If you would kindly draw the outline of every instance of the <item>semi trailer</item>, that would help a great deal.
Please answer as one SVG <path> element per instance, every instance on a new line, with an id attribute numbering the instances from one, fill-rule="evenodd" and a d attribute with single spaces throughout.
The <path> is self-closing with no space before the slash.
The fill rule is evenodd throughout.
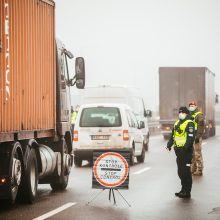
<path id="1" fill-rule="evenodd" d="M 55 37 L 55 3 L 51 0 L 0 0 L 0 200 L 5 200 L 12 205 L 17 199 L 30 203 L 34 201 L 36 197 L 38 184 L 49 184 L 53 190 L 64 190 L 67 186 L 70 172 L 73 161 L 72 150 L 72 135 L 70 119 L 70 87 L 75 85 L 80 89 L 84 88 L 85 82 L 85 73 L 84 60 L 81 56 L 75 59 L 75 74 L 70 75 L 68 64 L 69 60 L 73 58 L 72 53 L 59 41 Z"/>
<path id="2" fill-rule="evenodd" d="M 188 108 L 188 103 L 193 100 L 197 101 L 198 109 L 204 114 L 205 120 L 205 128 L 203 137 L 207 138 L 215 135 L 215 97 L 214 82 L 215 74 L 206 67 L 159 67 L 159 109 L 161 130 L 163 135 L 165 139 L 169 138 L 171 134 L 174 122 L 178 119 L 178 108 L 181 106 L 187 106 Z"/>

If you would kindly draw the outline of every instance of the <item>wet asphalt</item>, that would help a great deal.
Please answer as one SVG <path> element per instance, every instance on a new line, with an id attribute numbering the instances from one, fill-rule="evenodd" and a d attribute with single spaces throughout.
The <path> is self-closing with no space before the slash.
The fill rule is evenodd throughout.
<path id="1" fill-rule="evenodd" d="M 164 148 L 166 142 L 161 135 L 153 136 L 150 139 L 150 145 L 149 150 L 146 154 L 145 162 L 141 164 L 136 163 L 130 169 L 129 190 L 120 190 L 121 195 L 115 190 L 116 205 L 112 197 L 109 202 L 109 190 L 92 189 L 92 167 L 85 162 L 81 168 L 72 168 L 69 184 L 66 190 L 62 192 L 53 192 L 49 185 L 39 185 L 38 192 L 38 196 L 34 204 L 30 205 L 22 204 L 17 203 L 10 208 L 0 203 L 0 220 L 28 220 L 35 219 L 40 220 L 44 219 L 57 220 L 138 220 L 204 220 L 208 219 L 213 220 L 220 220 L 220 127 L 218 127 L 216 136 L 203 141 L 204 175 L 193 177 L 192 199 L 182 199 L 175 197 L 174 193 L 180 190 L 180 181 L 177 175 L 177 171 L 174 152 L 167 152 Z M 58 208 L 62 209 L 47 218 L 42 216 Z M 88 204 L 96 195 L 98 197 Z M 66 210 L 61 208 L 67 205 Z M 126 201 L 131 205 L 129 206 Z"/>

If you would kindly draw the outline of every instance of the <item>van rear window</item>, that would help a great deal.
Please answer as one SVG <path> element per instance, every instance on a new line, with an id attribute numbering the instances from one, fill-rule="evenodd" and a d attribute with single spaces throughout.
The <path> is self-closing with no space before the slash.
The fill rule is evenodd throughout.
<path id="1" fill-rule="evenodd" d="M 89 107 L 91 108 L 86 108 L 82 110 L 82 113 L 80 119 L 80 127 L 120 127 L 121 125 L 121 117 L 119 109 L 115 107 Z"/>

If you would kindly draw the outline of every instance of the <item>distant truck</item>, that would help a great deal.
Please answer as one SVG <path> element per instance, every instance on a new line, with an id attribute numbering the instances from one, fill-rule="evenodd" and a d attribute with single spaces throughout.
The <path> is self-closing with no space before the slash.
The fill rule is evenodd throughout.
<path id="1" fill-rule="evenodd" d="M 206 67 L 159 67 L 159 109 L 161 129 L 163 135 L 166 140 L 170 137 L 174 122 L 178 119 L 178 108 L 181 106 L 188 106 L 189 101 L 193 100 L 197 101 L 197 104 L 200 111 L 202 111 L 205 117 L 205 124 L 204 139 L 215 135 L 215 99 L 214 82 L 215 74 Z"/>
<path id="2" fill-rule="evenodd" d="M 135 87 L 126 86 L 120 85 L 99 85 L 101 86 L 86 87 L 82 92 L 80 103 L 81 104 L 102 103 L 119 103 L 126 104 L 131 107 L 136 116 L 139 121 L 144 121 L 144 128 L 141 129 L 144 137 L 144 146 L 146 151 L 148 150 L 149 144 L 149 133 L 148 122 L 147 117 L 151 115 L 151 111 L 150 110 L 146 110 L 145 107 L 144 102 L 139 89 Z"/>
<path id="3" fill-rule="evenodd" d="M 37 195 L 37 189 L 38 183 L 49 184 L 53 190 L 61 190 L 67 187 L 71 167 L 73 162 L 72 147 L 72 134 L 70 120 L 70 86 L 76 85 L 77 88 L 83 88 L 85 83 L 84 60 L 82 57 L 76 58 L 75 66 L 76 70 L 75 76 L 70 77 L 68 69 L 68 59 L 74 56 L 59 42 L 55 38 L 55 3 L 51 0 L 0 0 L 0 200 L 5 200 L 11 204 L 17 199 L 32 203 Z"/>

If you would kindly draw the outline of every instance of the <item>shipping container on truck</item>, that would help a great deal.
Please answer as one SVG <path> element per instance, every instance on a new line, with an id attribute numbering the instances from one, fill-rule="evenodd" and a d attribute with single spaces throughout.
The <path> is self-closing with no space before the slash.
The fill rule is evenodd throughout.
<path id="1" fill-rule="evenodd" d="M 75 75 L 71 77 L 68 70 L 68 62 L 73 56 L 60 41 L 56 41 L 55 36 L 55 3 L 51 0 L 0 0 L 0 200 L 5 200 L 11 204 L 15 202 L 16 198 L 32 203 L 36 196 L 38 183 L 47 183 L 51 185 L 52 189 L 65 189 L 68 183 L 68 179 L 73 160 L 72 153 L 72 134 L 70 120 L 70 86 L 76 85 L 79 88 L 83 88 L 85 83 L 84 61 L 82 57 L 76 58 L 75 66 L 76 70 Z"/>
<path id="2" fill-rule="evenodd" d="M 163 135 L 165 139 L 169 139 L 173 126 L 174 122 L 178 119 L 178 110 L 180 106 L 188 106 L 189 101 L 196 100 L 199 110 L 204 114 L 205 118 L 205 129 L 203 137 L 206 138 L 215 135 L 215 110 L 214 112 L 215 104 L 215 99 L 214 82 L 215 74 L 206 67 L 159 67 L 159 107 L 161 130 Z"/>

